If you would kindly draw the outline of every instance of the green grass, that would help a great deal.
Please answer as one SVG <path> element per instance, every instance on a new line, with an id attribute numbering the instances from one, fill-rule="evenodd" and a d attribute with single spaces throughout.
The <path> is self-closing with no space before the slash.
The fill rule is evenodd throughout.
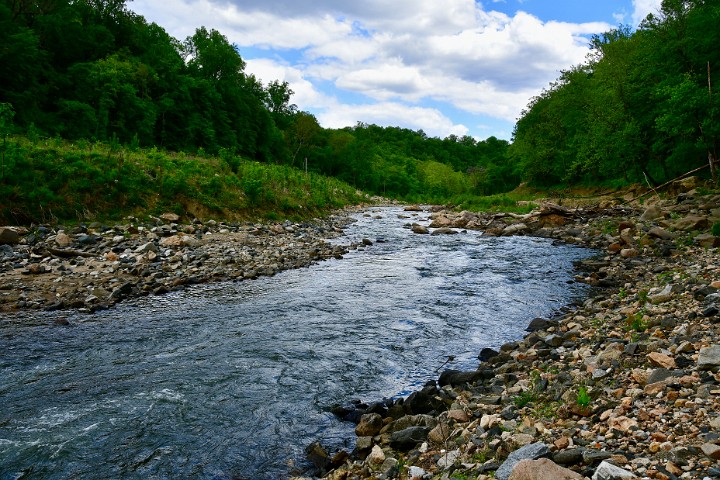
<path id="1" fill-rule="evenodd" d="M 22 136 L 9 139 L 5 149 L 0 180 L 0 221 L 6 224 L 21 224 L 119 219 L 129 215 L 159 214 L 170 211 L 190 218 L 211 216 L 228 220 L 263 218 L 273 219 L 286 218 L 295 219 L 308 218 L 330 210 L 363 201 L 366 197 L 351 186 L 338 180 L 280 165 L 258 163 L 223 153 L 222 157 L 198 156 L 152 149 L 141 150 L 84 141 L 73 144 L 59 139 L 30 140 Z"/>

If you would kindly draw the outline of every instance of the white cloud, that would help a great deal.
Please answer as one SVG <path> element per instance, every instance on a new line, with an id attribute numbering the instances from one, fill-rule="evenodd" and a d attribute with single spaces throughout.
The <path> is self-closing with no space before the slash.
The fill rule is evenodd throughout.
<path id="1" fill-rule="evenodd" d="M 633 0 L 632 3 L 633 3 L 634 11 L 632 17 L 633 25 L 636 26 L 640 24 L 646 17 L 649 13 L 657 14 L 660 10 L 661 0 Z"/>
<path id="2" fill-rule="evenodd" d="M 558 76 L 560 70 L 582 62 L 588 50 L 585 35 L 607 31 L 611 26 L 604 23 L 583 23 L 545 22 L 522 11 L 512 16 L 489 10 L 473 0 L 397 0 L 390 4 L 383 0 L 358 1 L 354 0 L 168 0 L 163 2 L 136 0 L 128 6 L 166 28 L 171 35 L 182 39 L 202 25 L 218 30 L 243 49 L 267 49 L 267 58 L 245 58 L 248 70 L 266 83 L 276 79 L 288 81 L 295 94 L 291 100 L 303 110 L 315 111 L 322 124 L 328 127 L 354 125 L 357 121 L 420 128 L 427 132 L 464 134 L 469 131 L 464 125 L 454 122 L 441 112 L 439 103 L 447 103 L 459 110 L 509 121 L 515 120 L 530 98 Z M 660 0 L 634 0 L 636 16 Z M 345 91 L 355 96 L 353 103 L 343 101 Z"/>

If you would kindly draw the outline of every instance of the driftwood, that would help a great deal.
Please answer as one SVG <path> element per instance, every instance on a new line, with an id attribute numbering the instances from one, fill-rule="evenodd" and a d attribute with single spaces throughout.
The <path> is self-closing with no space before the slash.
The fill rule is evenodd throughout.
<path id="1" fill-rule="evenodd" d="M 54 256 L 63 258 L 82 257 L 89 258 L 98 256 L 96 254 L 77 250 L 67 249 L 60 249 L 48 247 L 47 252 Z"/>

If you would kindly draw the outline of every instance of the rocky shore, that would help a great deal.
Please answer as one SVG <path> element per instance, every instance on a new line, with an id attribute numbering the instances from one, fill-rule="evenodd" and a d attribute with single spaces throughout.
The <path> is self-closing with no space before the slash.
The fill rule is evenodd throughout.
<path id="1" fill-rule="evenodd" d="M 415 233 L 462 233 L 462 229 L 481 229 L 488 235 L 535 235 L 599 249 L 598 257 L 578 263 L 576 280 L 596 286 L 589 300 L 568 308 L 556 318 L 530 319 L 524 339 L 480 352 L 477 371 L 448 370 L 409 397 L 370 404 L 352 403 L 335 409 L 337 416 L 356 423 L 357 440 L 353 452 L 327 452 L 318 444 L 311 445 L 306 453 L 324 478 L 334 480 L 363 479 L 593 479 L 720 479 L 720 264 L 719 239 L 711 234 L 712 225 L 720 220 L 720 194 L 702 192 L 691 179 L 674 185 L 675 190 L 662 199 L 655 196 L 631 207 L 614 198 L 592 207 L 570 208 L 550 204 L 527 215 L 434 212 L 430 229 L 408 224 Z"/>
<path id="2" fill-rule="evenodd" d="M 147 219 L 128 218 L 126 223 L 110 226 L 99 223 L 71 227 L 55 226 L 39 226 L 31 229 L 19 227 L 0 227 L 0 312 L 39 310 L 75 310 L 91 312 L 107 308 L 125 299 L 146 295 L 158 295 L 190 285 L 216 281 L 252 279 L 262 275 L 273 275 L 283 270 L 304 267 L 327 258 L 339 257 L 357 245 L 342 246 L 330 244 L 327 239 L 339 236 L 350 218 L 341 213 L 305 223 L 244 224 L 197 220 L 183 224 L 177 215 L 169 214 Z"/>

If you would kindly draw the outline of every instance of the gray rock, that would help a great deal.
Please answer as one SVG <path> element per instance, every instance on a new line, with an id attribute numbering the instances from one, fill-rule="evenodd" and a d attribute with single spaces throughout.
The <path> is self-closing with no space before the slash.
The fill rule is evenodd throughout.
<path id="1" fill-rule="evenodd" d="M 523 447 L 511 453 L 506 460 L 497 470 L 494 477 L 499 480 L 508 480 L 515 466 L 522 460 L 535 460 L 547 456 L 549 452 L 549 448 L 546 444 L 538 442 Z"/>
<path id="2" fill-rule="evenodd" d="M 417 426 L 419 427 L 410 427 L 393 433 L 390 438 L 390 445 L 393 449 L 401 451 L 408 451 L 415 447 L 417 444 L 426 440 L 429 432 L 430 432 L 430 428 Z"/>
<path id="3" fill-rule="evenodd" d="M 534 318 L 530 323 L 526 329 L 526 331 L 530 332 L 534 332 L 538 331 L 545 330 L 551 327 L 557 327 L 559 323 L 557 320 L 551 320 L 540 318 Z"/>
<path id="4" fill-rule="evenodd" d="M 675 238 L 675 235 L 660 227 L 653 227 L 647 232 L 650 237 L 658 238 L 664 240 L 671 240 Z"/>
<path id="5" fill-rule="evenodd" d="M 551 334 L 546 337 L 544 341 L 548 345 L 552 347 L 558 347 L 562 345 L 564 341 L 563 337 L 559 336 L 560 335 Z"/>
<path id="6" fill-rule="evenodd" d="M 656 206 L 651 206 L 641 215 L 640 220 L 645 221 L 649 221 L 664 217 L 664 213 L 660 207 Z"/>
<path id="7" fill-rule="evenodd" d="M 575 465 L 579 464 L 583 462 L 583 455 L 584 449 L 580 448 L 572 448 L 570 449 L 560 450 L 553 455 L 553 460 L 557 463 L 563 465 Z"/>
<path id="8" fill-rule="evenodd" d="M 447 227 L 441 227 L 432 231 L 431 235 L 451 235 L 459 233 L 455 230 L 451 228 Z"/>
<path id="9" fill-rule="evenodd" d="M 647 380 L 647 384 L 652 384 L 664 381 L 677 376 L 682 376 L 682 372 L 678 375 L 674 371 L 664 368 L 657 368 L 650 373 Z"/>
<path id="10" fill-rule="evenodd" d="M 720 345 L 713 345 L 708 347 L 700 349 L 698 360 L 698 369 L 703 370 L 710 370 L 716 373 L 720 368 Z"/>
<path id="11" fill-rule="evenodd" d="M 588 449 L 583 452 L 583 462 L 589 465 L 602 461 L 609 459 L 612 455 L 611 453 L 604 451 Z"/>
<path id="12" fill-rule="evenodd" d="M 639 478 L 631 472 L 604 461 L 598 466 L 591 480 L 619 480 L 634 479 Z"/>

